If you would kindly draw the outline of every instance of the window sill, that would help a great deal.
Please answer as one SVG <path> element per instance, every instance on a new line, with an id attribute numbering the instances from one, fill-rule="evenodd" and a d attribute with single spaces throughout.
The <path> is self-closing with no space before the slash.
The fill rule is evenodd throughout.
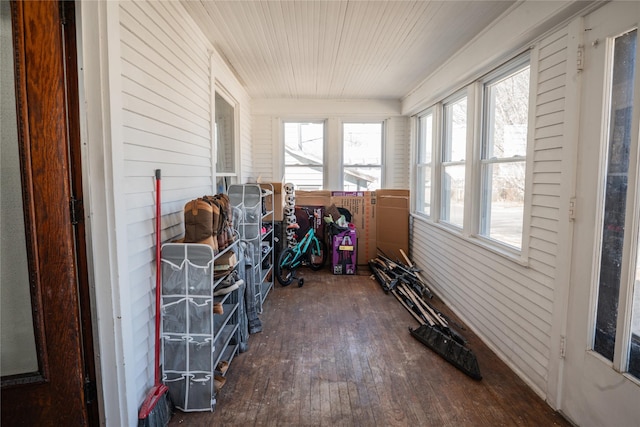
<path id="1" fill-rule="evenodd" d="M 412 213 L 411 216 L 416 220 L 448 233 L 453 236 L 473 245 L 497 255 L 521 266 L 528 268 L 529 266 L 528 258 L 524 257 L 522 253 L 511 249 L 479 236 L 471 235 L 468 236 L 462 233 L 460 229 L 446 224 L 435 222 L 422 214 L 416 213 Z"/>

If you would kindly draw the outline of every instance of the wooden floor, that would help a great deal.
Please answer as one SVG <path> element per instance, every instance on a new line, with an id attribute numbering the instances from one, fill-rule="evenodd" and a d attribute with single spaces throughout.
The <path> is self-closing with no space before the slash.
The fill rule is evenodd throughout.
<path id="1" fill-rule="evenodd" d="M 299 274 L 306 279 L 302 289 L 295 284 L 285 288 L 277 284 L 266 300 L 262 316 L 263 332 L 250 336 L 248 351 L 235 357 L 229 369 L 226 383 L 218 395 L 216 412 L 178 412 L 172 418 L 170 426 L 252 426 L 570 426 L 568 422 L 555 412 L 468 330 L 462 331 L 478 360 L 483 379 L 475 382 L 411 336 L 407 327 L 418 327 L 417 323 L 392 295 L 384 293 L 379 285 L 363 270 L 359 276 L 333 276 L 328 271 L 315 273 L 303 268 Z M 446 314 L 450 313 L 434 298 L 435 304 Z"/>

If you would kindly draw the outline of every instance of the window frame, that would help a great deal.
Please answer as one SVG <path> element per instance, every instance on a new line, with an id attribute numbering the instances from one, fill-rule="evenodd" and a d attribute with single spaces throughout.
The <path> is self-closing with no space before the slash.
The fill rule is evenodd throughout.
<path id="1" fill-rule="evenodd" d="M 529 212 L 531 189 L 529 185 L 531 170 L 532 139 L 533 140 L 532 128 L 535 122 L 532 116 L 534 110 L 533 69 L 531 57 L 531 53 L 527 51 L 506 62 L 478 80 L 478 84 L 480 96 L 480 109 L 481 117 L 479 125 L 479 141 L 476 179 L 477 185 L 476 191 L 477 197 L 475 204 L 477 211 L 474 215 L 474 236 L 486 245 L 517 256 L 522 256 L 527 253 L 525 245 L 528 236 L 527 217 Z M 491 129 L 489 121 L 491 116 L 489 90 L 494 85 L 527 68 L 529 69 L 529 75 L 527 123 L 525 154 L 511 157 L 495 157 L 488 158 L 488 152 Z M 521 238 L 520 248 L 506 242 L 490 236 L 488 231 L 491 206 L 491 200 L 486 197 L 490 190 L 489 181 L 489 165 L 522 163 L 524 167 L 524 181 L 521 185 L 524 187 Z"/>
<path id="2" fill-rule="evenodd" d="M 438 130 L 437 119 L 438 121 L 437 104 L 420 112 L 416 117 L 416 132 L 417 144 L 415 154 L 416 158 L 415 167 L 415 211 L 418 215 L 431 220 L 434 216 L 434 198 L 436 191 L 434 179 L 437 160 L 436 138 Z M 431 117 L 431 129 L 429 133 L 428 127 L 423 131 L 422 120 L 428 117 Z M 426 186 L 427 181 L 430 182 L 429 200 L 425 200 Z M 430 158 L 428 159 L 422 154 L 426 152 L 427 144 L 430 144 Z M 427 135 L 430 139 L 427 143 Z M 428 177 L 425 175 L 428 170 Z"/>
<path id="3" fill-rule="evenodd" d="M 239 152 L 240 146 L 239 142 L 240 128 L 239 122 L 240 116 L 240 106 L 238 101 L 216 80 L 214 84 L 214 90 L 212 95 L 213 113 L 211 130 L 212 134 L 212 145 L 213 149 L 212 156 L 212 165 L 214 172 L 214 176 L 216 192 L 226 192 L 229 185 L 237 182 L 240 172 L 240 157 Z M 218 144 L 217 109 L 215 108 L 216 102 L 216 94 L 229 105 L 233 109 L 232 138 L 232 159 L 230 163 L 234 166 L 232 171 L 218 171 L 218 157 L 219 149 Z"/>
<path id="4" fill-rule="evenodd" d="M 467 185 L 469 181 L 468 177 L 470 164 L 471 160 L 469 154 L 470 135 L 473 129 L 473 124 L 470 120 L 473 105 L 472 98 L 469 93 L 469 87 L 465 87 L 448 97 L 439 104 L 440 114 L 440 126 L 437 145 L 439 149 L 438 174 L 439 180 L 437 189 L 439 205 L 437 208 L 438 214 L 438 222 L 450 229 L 454 230 L 459 233 L 463 233 L 468 217 L 467 211 L 469 206 Z M 457 160 L 448 158 L 447 152 L 452 140 L 447 139 L 452 131 L 447 122 L 448 118 L 447 107 L 452 106 L 464 99 L 466 104 L 465 125 L 465 154 L 463 159 Z M 464 167 L 463 202 L 463 216 L 461 224 L 451 222 L 450 213 L 445 212 L 447 205 L 445 200 L 446 170 L 455 167 Z"/>
<path id="5" fill-rule="evenodd" d="M 341 165 L 340 170 L 340 187 L 345 191 L 367 191 L 366 189 L 352 190 L 346 190 L 344 186 L 345 184 L 344 178 L 346 170 L 346 168 L 356 168 L 360 167 L 367 168 L 378 168 L 380 171 L 380 182 L 379 188 L 384 188 L 385 176 L 384 164 L 385 162 L 384 156 L 385 150 L 386 134 L 387 124 L 385 120 L 343 120 L 340 125 L 341 134 L 340 139 L 341 143 L 340 148 Z M 379 124 L 381 128 L 380 131 L 380 164 L 346 164 L 344 155 L 345 145 L 345 126 L 350 124 Z"/>

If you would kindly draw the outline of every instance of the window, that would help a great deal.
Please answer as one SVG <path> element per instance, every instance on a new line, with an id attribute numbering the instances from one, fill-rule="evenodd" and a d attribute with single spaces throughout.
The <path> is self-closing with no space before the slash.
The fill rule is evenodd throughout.
<path id="1" fill-rule="evenodd" d="M 443 109 L 442 161 L 441 190 L 441 220 L 459 228 L 463 228 L 465 193 L 465 168 L 467 137 L 467 97 L 462 95 L 444 104 Z"/>
<path id="2" fill-rule="evenodd" d="M 416 173 L 416 186 L 417 190 L 416 201 L 416 211 L 427 216 L 431 216 L 431 198 L 432 184 L 431 179 L 432 165 L 433 135 L 433 108 L 418 117 L 418 143 Z"/>
<path id="3" fill-rule="evenodd" d="M 284 122 L 284 168 L 285 182 L 290 182 L 295 183 L 297 189 L 306 190 L 315 190 L 322 189 L 324 184 L 324 169 L 323 165 L 324 151 L 324 122 Z"/>
<path id="4" fill-rule="evenodd" d="M 609 113 L 607 118 L 609 131 L 607 153 L 606 178 L 602 232 L 602 246 L 600 252 L 598 294 L 593 349 L 607 359 L 614 361 L 618 320 L 619 315 L 623 316 L 630 307 L 630 334 L 626 337 L 624 346 L 628 346 L 627 371 L 640 379 L 640 293 L 638 289 L 640 278 L 638 255 L 636 255 L 635 280 L 629 285 L 623 282 L 626 259 L 625 254 L 632 250 L 639 254 L 638 239 L 635 240 L 635 248 L 625 248 L 625 234 L 633 231 L 632 218 L 627 218 L 627 194 L 629 186 L 633 187 L 634 181 L 629 174 L 633 169 L 632 145 L 637 139 L 637 129 L 633 129 L 634 103 L 635 73 L 637 42 L 637 30 L 633 30 L 615 38 L 612 52 L 609 93 Z M 620 302 L 620 293 L 630 286 L 634 290 L 626 293 L 633 299 L 628 308 Z"/>
<path id="5" fill-rule="evenodd" d="M 215 95 L 215 119 L 214 142 L 216 149 L 216 184 L 217 192 L 225 192 L 230 182 L 231 177 L 236 176 L 235 155 L 235 107 L 216 90 Z"/>
<path id="6" fill-rule="evenodd" d="M 343 123 L 343 189 L 348 191 L 367 190 L 375 190 L 381 188 L 382 170 L 382 157 L 383 123 Z"/>
<path id="7" fill-rule="evenodd" d="M 418 114 L 417 119 L 415 162 L 415 212 L 461 232 L 464 236 L 474 236 L 485 245 L 509 255 L 521 250 L 524 232 L 525 184 L 527 156 L 530 82 L 530 58 L 528 53 L 520 56 Z"/>
<path id="8" fill-rule="evenodd" d="M 483 87 L 484 97 L 484 112 L 481 163 L 481 202 L 479 231 L 480 235 L 521 250 L 522 243 L 525 185 L 525 170 L 527 142 L 529 100 L 529 85 L 530 71 L 528 57 L 502 69 L 485 81 Z"/>

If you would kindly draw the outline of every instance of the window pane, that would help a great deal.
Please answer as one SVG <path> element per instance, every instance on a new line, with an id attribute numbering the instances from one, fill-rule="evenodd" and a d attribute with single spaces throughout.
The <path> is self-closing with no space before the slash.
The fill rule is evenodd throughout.
<path id="1" fill-rule="evenodd" d="M 343 187 L 345 191 L 353 191 L 360 190 L 364 191 L 369 190 L 375 190 L 381 188 L 381 167 L 349 167 L 345 166 L 344 168 Z"/>
<path id="2" fill-rule="evenodd" d="M 525 163 L 521 162 L 497 163 L 484 165 L 487 184 L 484 188 L 486 192 L 487 206 L 484 210 L 482 235 L 520 249 L 522 241 L 524 202 Z"/>
<path id="3" fill-rule="evenodd" d="M 467 134 L 467 101 L 465 97 L 444 106 L 444 121 L 443 152 L 442 159 L 443 163 L 450 162 L 463 162 L 466 156 Z M 464 164 L 450 165 L 443 164 L 441 190 L 442 197 L 441 206 L 441 220 L 463 228 L 464 202 L 465 168 Z"/>
<path id="4" fill-rule="evenodd" d="M 382 143 L 382 137 L 383 123 L 343 123 L 343 190 L 374 190 L 381 187 Z"/>
<path id="5" fill-rule="evenodd" d="M 484 159 L 513 157 L 514 156 L 526 156 L 529 94 L 529 84 L 530 68 L 527 67 L 497 82 L 487 85 L 487 134 Z"/>
<path id="6" fill-rule="evenodd" d="M 636 248 L 638 259 L 636 263 L 636 277 L 634 282 L 631 323 L 631 335 L 629 338 L 629 354 L 627 370 L 629 373 L 640 379 L 640 286 L 639 282 L 640 278 L 640 248 Z M 620 48 L 621 51 L 620 58 L 616 57 L 616 66 L 620 61 L 619 69 L 622 69 L 621 73 L 627 76 L 620 79 L 625 81 L 625 85 L 619 89 L 625 93 L 613 96 L 617 97 L 619 96 L 625 99 L 622 106 L 632 104 L 631 96 L 633 96 L 628 87 L 632 87 L 635 75 L 635 54 L 637 42 L 637 30 L 636 30 L 620 38 L 621 46 L 616 41 L 616 49 Z M 629 111 L 629 115 L 631 108 L 629 107 L 624 109 Z M 625 133 L 631 129 L 625 129 Z"/>
<path id="7" fill-rule="evenodd" d="M 484 126 L 481 204 L 480 217 L 480 235 L 487 237 L 521 250 L 522 241 L 524 205 L 525 163 L 522 159 L 526 156 L 527 142 L 530 67 L 526 65 L 516 71 L 485 84 L 485 115 Z M 500 159 L 515 159 L 519 160 L 512 163 Z"/>
<path id="8" fill-rule="evenodd" d="M 418 184 L 416 193 L 416 210 L 428 216 L 431 215 L 430 205 L 431 193 L 431 167 L 428 165 L 418 165 L 416 171 L 416 179 Z"/>
<path id="9" fill-rule="evenodd" d="M 305 123 L 289 122 L 284 124 L 284 143 L 285 147 L 284 158 L 285 181 L 294 183 L 298 189 L 319 189 L 323 188 L 323 170 L 324 134 L 324 125 L 322 122 L 316 123 Z"/>
<path id="10" fill-rule="evenodd" d="M 445 127 L 445 141 L 443 153 L 443 161 L 447 162 L 452 161 L 456 162 L 465 160 L 466 155 L 467 127 L 467 100 L 466 97 L 453 103 L 446 105 L 444 109 Z"/>
<path id="11" fill-rule="evenodd" d="M 234 134 L 234 107 L 216 92 L 215 97 L 215 140 L 217 156 L 216 157 L 216 174 L 235 173 L 234 150 L 235 143 Z"/>
<path id="12" fill-rule="evenodd" d="M 463 226 L 464 208 L 465 167 L 461 165 L 443 167 L 443 183 L 442 206 L 442 219 L 451 224 L 461 227 Z"/>
<path id="13" fill-rule="evenodd" d="M 9 2 L 0 2 L 1 35 L 0 64 L 0 93 L 3 101 L 1 105 L 0 172 L 0 251 L 0 308 L 2 329 L 0 336 L 0 376 L 5 376 L 38 372 L 38 361 L 34 328 L 30 289 L 29 267 L 22 195 L 22 182 L 21 178 L 14 78 L 14 53 L 12 42 L 11 12 Z"/>
<path id="14" fill-rule="evenodd" d="M 285 169 L 285 176 L 284 178 L 286 183 L 294 183 L 297 190 L 318 190 L 323 188 L 323 172 L 321 166 L 290 166 Z"/>
<path id="15" fill-rule="evenodd" d="M 431 163 L 432 159 L 432 155 L 433 123 L 433 114 L 429 114 L 425 116 L 419 118 L 419 137 L 418 160 L 419 163 Z"/>
<path id="16" fill-rule="evenodd" d="M 609 120 L 608 160 L 604 204 L 604 221 L 603 226 L 599 284 L 594 343 L 594 351 L 613 361 L 618 310 L 623 244 L 625 225 L 625 216 L 629 163 L 629 153 L 632 133 L 631 124 L 632 119 L 636 40 L 636 30 L 618 37 L 615 41 L 611 87 L 614 89 L 610 95 L 611 105 Z"/>
<path id="17" fill-rule="evenodd" d="M 343 161 L 344 165 L 381 165 L 382 161 L 382 123 L 345 123 L 343 126 Z"/>
<path id="18" fill-rule="evenodd" d="M 428 216 L 431 215 L 430 207 L 431 187 L 431 170 L 433 143 L 433 114 L 429 113 L 418 118 L 418 140 L 416 176 L 416 210 Z"/>

